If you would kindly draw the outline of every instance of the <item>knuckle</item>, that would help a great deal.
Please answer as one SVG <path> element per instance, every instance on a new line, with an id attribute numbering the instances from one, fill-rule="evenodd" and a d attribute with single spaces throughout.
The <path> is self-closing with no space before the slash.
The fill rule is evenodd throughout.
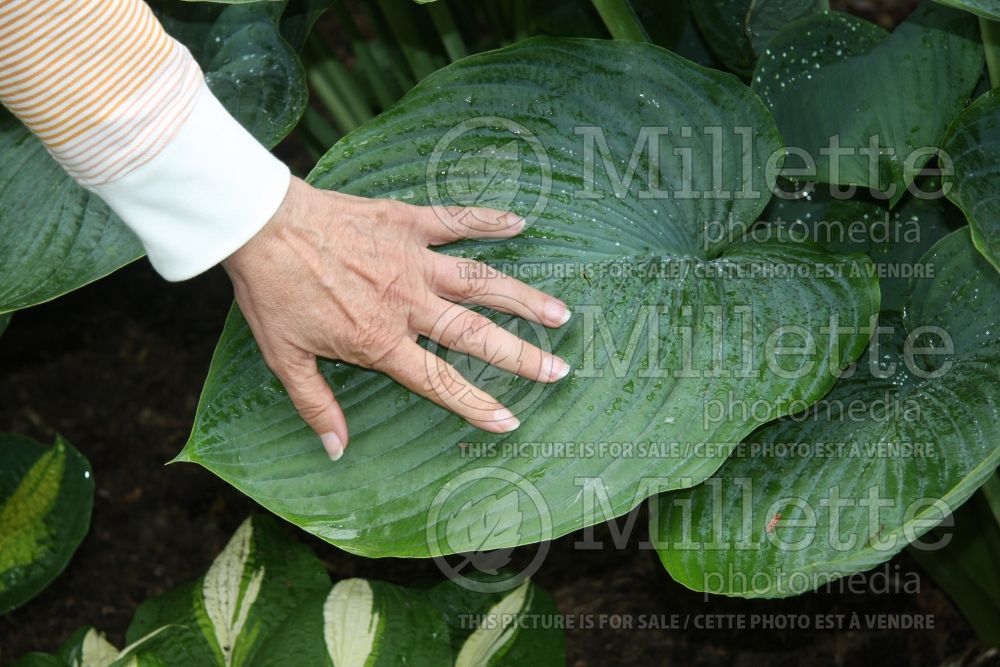
<path id="1" fill-rule="evenodd" d="M 466 295 L 470 297 L 482 297 L 490 294 L 492 287 L 492 280 L 496 277 L 484 271 L 476 271 L 468 274 L 466 278 L 465 285 Z"/>
<path id="2" fill-rule="evenodd" d="M 327 403 L 315 396 L 307 395 L 304 397 L 300 397 L 296 404 L 296 408 L 299 414 L 305 421 L 309 422 L 319 418 L 327 411 L 328 407 Z"/>
<path id="3" fill-rule="evenodd" d="M 489 341 L 492 330 L 492 322 L 481 316 L 471 313 L 465 316 L 460 324 L 460 328 L 458 337 L 466 346 L 476 348 L 485 348 Z"/>
<path id="4" fill-rule="evenodd" d="M 387 359 L 395 348 L 394 337 L 389 328 L 379 321 L 372 321 L 358 330 L 352 342 L 351 349 L 353 361 L 369 368 L 379 368 L 384 366 Z"/>
<path id="5" fill-rule="evenodd" d="M 443 399 L 454 396 L 459 393 L 464 386 L 464 384 L 457 372 L 451 365 L 444 362 L 437 362 L 430 366 L 426 375 L 427 388 Z"/>
<path id="6" fill-rule="evenodd" d="M 406 277 L 400 273 L 395 273 L 387 278 L 386 282 L 380 286 L 379 293 L 380 298 L 394 308 L 404 304 L 407 300 L 407 296 L 410 292 L 409 283 Z"/>
<path id="7" fill-rule="evenodd" d="M 378 224 L 383 225 L 395 225 L 406 219 L 405 210 L 405 205 L 395 201 L 387 199 L 381 200 L 377 200 L 372 213 L 374 221 Z"/>
<path id="8" fill-rule="evenodd" d="M 307 368 L 304 364 L 297 360 L 292 358 L 286 353 L 276 351 L 267 346 L 267 348 L 261 347 L 261 353 L 266 365 L 277 378 L 285 385 L 294 384 L 299 381 L 305 373 Z"/>

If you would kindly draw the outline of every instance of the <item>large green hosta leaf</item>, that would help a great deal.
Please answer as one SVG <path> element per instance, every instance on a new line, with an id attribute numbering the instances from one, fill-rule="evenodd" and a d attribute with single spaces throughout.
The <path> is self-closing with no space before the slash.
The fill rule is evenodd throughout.
<path id="1" fill-rule="evenodd" d="M 752 0 L 746 18 L 746 31 L 754 50 L 758 55 L 764 52 L 769 41 L 785 24 L 808 16 L 814 13 L 829 10 L 829 0 Z"/>
<path id="2" fill-rule="evenodd" d="M 49 155 L 41 144 L 19 121 L 6 111 L 0 111 L 0 215 L 0 312 L 7 312 L 44 302 L 98 279 L 142 256 L 142 248 L 137 239 L 101 201 L 78 186 Z"/>
<path id="3" fill-rule="evenodd" d="M 43 589 L 63 570 L 88 530 L 94 489 L 88 462 L 77 450 L 60 438 L 49 448 L 27 438 L 11 434 L 0 434 L 0 613 L 5 613 L 27 601 Z"/>
<path id="4" fill-rule="evenodd" d="M 753 85 L 772 112 L 787 144 L 805 150 L 815 161 L 819 181 L 870 188 L 890 195 L 887 199 L 895 205 L 919 171 L 933 155 L 933 147 L 940 146 L 950 121 L 963 109 L 982 74 L 983 56 L 975 19 L 967 14 L 926 2 L 891 34 L 871 23 L 844 14 L 823 13 L 792 23 L 774 35 L 754 74 Z M 830 150 L 838 150 L 854 152 L 832 160 Z M 869 158 L 874 152 L 878 160 L 873 169 Z"/>
<path id="5" fill-rule="evenodd" d="M 829 0 L 698 0 L 691 3 L 691 11 L 700 32 L 714 53 L 725 66 L 744 77 L 750 76 L 771 37 L 785 24 L 804 17 L 815 12 L 829 9 Z"/>
<path id="6" fill-rule="evenodd" d="M 207 84 L 224 105 L 260 142 L 269 147 L 274 146 L 292 130 L 303 113 L 308 97 L 303 68 L 295 51 L 281 36 L 279 24 L 286 2 L 259 2 L 230 6 L 195 3 L 157 2 L 154 6 L 160 19 L 170 34 L 187 45 L 205 72 Z"/>
<path id="7" fill-rule="evenodd" d="M 137 239 L 101 201 L 75 184 L 22 124 L 5 111 L 0 111 L 0 268 L 0 314 L 44 302 L 96 280 L 142 256 L 143 250 Z M 239 6 L 191 6 L 162 1 L 154 6 L 168 30 L 190 48 L 205 72 L 209 86 L 227 108 L 261 141 L 271 147 L 293 128 L 304 108 L 307 96 L 302 69 L 294 50 L 279 36 L 277 24 L 284 3 L 262 3 Z"/>
<path id="8" fill-rule="evenodd" d="M 748 77 L 754 69 L 757 59 L 747 31 L 746 20 L 753 0 L 694 0 L 691 4 L 691 11 L 699 30 L 714 53 L 725 66 L 744 77 Z"/>
<path id="9" fill-rule="evenodd" d="M 528 327 L 519 333 L 552 347 L 575 367 L 573 375 L 552 387 L 531 383 L 449 352 L 447 358 L 521 416 L 522 427 L 503 437 L 485 434 L 375 373 L 336 363 L 322 364 L 353 429 L 351 446 L 342 461 L 331 463 L 264 364 L 240 313 L 234 309 L 216 351 L 190 440 L 177 459 L 200 463 L 276 513 L 349 551 L 369 555 L 419 556 L 490 549 L 534 542 L 603 520 L 579 504 L 583 494 L 607 494 L 607 511 L 618 516 L 658 489 L 688 486 L 711 474 L 756 423 L 737 419 L 705 426 L 701 415 L 704 398 L 729 394 L 783 402 L 818 399 L 833 383 L 833 370 L 863 350 L 865 334 L 846 335 L 832 356 L 823 330 L 835 316 L 845 328 L 865 323 L 877 309 L 877 283 L 863 275 L 869 264 L 777 238 L 761 243 L 739 240 L 740 221 L 754 221 L 769 195 L 742 195 L 743 188 L 760 188 L 764 161 L 779 146 L 775 128 L 759 101 L 731 76 L 706 70 L 651 45 L 593 40 L 538 39 L 458 62 L 426 79 L 398 105 L 340 142 L 310 176 L 316 185 L 361 195 L 391 197 L 422 204 L 431 200 L 508 205 L 532 220 L 530 230 L 511 242 L 461 244 L 449 250 L 493 263 L 564 299 L 577 314 L 565 328 L 547 332 Z M 594 187 L 585 186 L 585 127 L 601 127 L 620 174 L 643 127 L 667 127 L 653 170 L 644 152 L 629 186 L 615 184 L 594 156 Z M 764 369 L 765 338 L 783 324 L 804 326 L 816 343 L 804 376 L 792 380 Z M 740 139 L 726 133 L 724 150 L 711 157 L 711 128 L 744 127 L 753 132 L 753 155 L 742 155 Z M 571 449 L 608 441 L 655 445 L 646 456 Z M 755 268 L 765 268 L 764 276 L 701 278 L 705 272 Z M 716 190 L 735 192 L 734 198 L 682 197 L 681 192 L 712 190 L 714 168 Z M 639 196 L 654 171 L 669 196 Z M 530 443 L 569 443 L 571 450 L 533 455 Z M 686 175 L 677 167 L 685 150 L 696 156 L 697 169 Z M 688 449 L 691 442 L 719 443 L 719 447 Z"/>
<path id="10" fill-rule="evenodd" d="M 989 19 L 1000 20 L 1000 2 L 997 0 L 937 0 L 937 2 L 970 12 Z"/>
<path id="11" fill-rule="evenodd" d="M 663 563 L 673 577 L 690 588 L 731 595 L 773 597 L 803 593 L 833 578 L 868 569 L 884 562 L 966 500 L 996 468 L 1000 459 L 1000 277 L 975 250 L 965 227 L 940 240 L 921 261 L 935 269 L 933 282 L 916 285 L 902 318 L 886 314 L 880 323 L 888 329 L 849 379 L 842 380 L 827 397 L 807 413 L 766 425 L 747 440 L 747 445 L 710 480 L 693 490 L 660 495 L 651 526 Z M 954 349 L 944 346 L 942 336 L 921 327 L 938 327 L 948 333 Z M 915 348 L 908 367 L 906 341 L 918 348 L 937 347 L 937 355 Z"/>
<path id="12" fill-rule="evenodd" d="M 942 198 L 926 199 L 909 196 L 902 204 L 891 211 L 877 202 L 857 199 L 845 200 L 834 197 L 821 183 L 807 199 L 785 200 L 775 197 L 761 216 L 763 220 L 787 226 L 792 237 L 808 239 L 831 251 L 842 254 L 863 253 L 872 259 L 879 276 L 882 310 L 902 311 L 911 289 L 911 278 L 922 279 L 933 274 L 933 267 L 922 264 L 920 260 L 937 241 L 965 224 L 961 213 Z M 940 191 L 940 179 L 917 181 L 925 193 Z"/>
<path id="13" fill-rule="evenodd" d="M 991 91 L 979 99 L 955 120 L 950 128 L 943 149 L 950 157 L 954 164 L 954 174 L 945 182 L 951 186 L 948 197 L 965 212 L 971 228 L 973 242 L 992 264 L 1000 271 L 1000 198 L 997 193 L 997 179 L 1000 172 L 1000 92 Z"/>

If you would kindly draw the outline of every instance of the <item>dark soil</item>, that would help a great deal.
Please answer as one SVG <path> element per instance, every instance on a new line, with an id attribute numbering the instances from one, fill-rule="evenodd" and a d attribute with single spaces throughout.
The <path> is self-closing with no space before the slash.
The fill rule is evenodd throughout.
<path id="1" fill-rule="evenodd" d="M 257 506 L 205 470 L 190 464 L 163 465 L 181 448 L 191 424 L 198 394 L 230 300 L 229 284 L 220 270 L 180 285 L 164 284 L 143 261 L 55 302 L 17 313 L 0 346 L 0 430 L 23 433 L 49 443 L 57 431 L 81 449 L 92 463 L 97 487 L 91 531 L 65 572 L 39 597 L 0 620 L 0 662 L 6 663 L 28 650 L 51 650 L 80 625 L 95 624 L 118 645 L 138 603 L 201 575 L 243 518 Z M 552 592 L 562 613 L 613 626 L 625 615 L 637 624 L 651 615 L 677 615 L 676 622 L 687 629 L 650 630 L 601 628 L 568 632 L 570 666 L 639 665 L 856 665 L 869 661 L 892 665 L 941 665 L 947 658 L 980 653 L 973 633 L 958 612 L 928 578 L 919 578 L 919 593 L 819 593 L 778 601 L 750 601 L 702 596 L 673 583 L 652 552 L 637 546 L 645 536 L 641 528 L 626 548 L 591 551 L 574 549 L 575 536 L 558 539 L 534 580 Z M 845 626 L 854 614 L 891 614 L 930 619 L 932 630 L 733 630 L 725 624 L 768 614 L 804 615 L 813 626 L 817 615 L 843 615 Z M 360 559 L 301 534 L 320 554 L 334 579 L 357 575 L 407 584 L 438 581 L 443 577 L 431 561 Z M 904 556 L 890 562 L 888 571 L 906 582 L 912 577 L 913 563 Z M 711 621 L 722 624 L 720 629 L 694 629 Z"/>

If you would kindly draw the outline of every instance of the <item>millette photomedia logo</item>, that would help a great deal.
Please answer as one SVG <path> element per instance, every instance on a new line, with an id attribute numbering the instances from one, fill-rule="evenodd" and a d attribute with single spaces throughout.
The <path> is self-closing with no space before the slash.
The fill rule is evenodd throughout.
<path id="1" fill-rule="evenodd" d="M 451 230 L 463 236 L 470 225 L 468 216 L 483 215 L 466 207 L 477 207 L 513 212 L 524 218 L 529 226 L 541 215 L 546 206 L 552 185 L 552 168 L 547 154 L 540 140 L 527 128 L 513 120 L 500 117 L 484 116 L 468 119 L 450 128 L 437 142 L 427 161 L 426 180 L 429 203 L 434 206 L 442 220 Z M 503 218 L 478 222 L 493 222 L 498 225 L 512 224 Z"/>
<path id="2" fill-rule="evenodd" d="M 508 469 L 495 466 L 485 466 L 462 471 L 443 485 L 432 502 L 426 517 L 426 536 L 428 547 L 441 571 L 453 582 L 469 590 L 480 592 L 503 592 L 516 588 L 540 568 L 547 554 L 553 534 L 552 520 L 545 500 L 538 488 L 523 476 Z M 532 543 L 515 552 L 513 544 Z"/>

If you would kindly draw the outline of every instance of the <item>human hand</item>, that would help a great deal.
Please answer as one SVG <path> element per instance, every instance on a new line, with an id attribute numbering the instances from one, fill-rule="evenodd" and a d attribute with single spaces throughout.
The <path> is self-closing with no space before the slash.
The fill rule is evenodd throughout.
<path id="1" fill-rule="evenodd" d="M 337 461 L 350 439 L 346 419 L 328 384 L 317 368 L 317 356 L 338 359 L 385 373 L 404 386 L 466 419 L 471 425 L 495 433 L 509 432 L 520 425 L 516 417 L 493 397 L 472 385 L 453 367 L 415 343 L 418 335 L 532 380 L 555 383 L 570 371 L 565 361 L 526 342 L 482 316 L 455 303 L 459 301 L 498 309 L 554 328 L 563 325 L 571 315 L 563 302 L 486 266 L 431 251 L 428 246 L 445 244 L 463 238 L 505 238 L 518 234 L 525 223 L 514 215 L 488 209 L 466 209 L 461 234 L 442 221 L 441 211 L 389 200 L 367 199 L 314 188 L 294 177 L 282 206 L 258 234 L 222 263 L 234 285 L 236 299 L 268 365 L 284 386 L 301 417 L 318 433 L 329 456 Z"/>

